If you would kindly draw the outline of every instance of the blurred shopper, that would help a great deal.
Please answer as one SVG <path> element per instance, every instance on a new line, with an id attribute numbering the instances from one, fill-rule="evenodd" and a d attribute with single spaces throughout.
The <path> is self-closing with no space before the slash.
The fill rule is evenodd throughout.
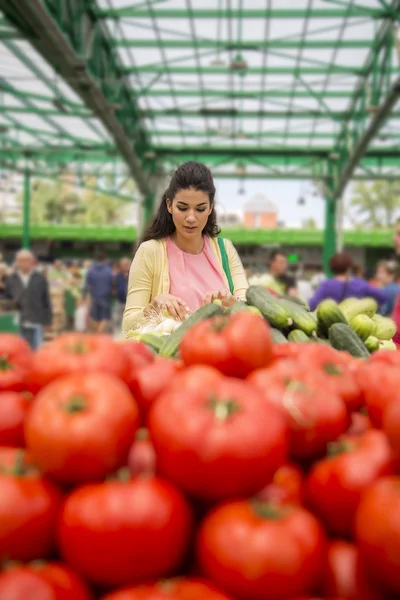
<path id="1" fill-rule="evenodd" d="M 111 318 L 111 307 L 113 280 L 112 270 L 104 253 L 100 250 L 96 256 L 96 260 L 87 272 L 84 290 L 84 298 L 89 297 L 90 304 L 89 313 L 92 332 L 103 333 L 109 330 Z"/>
<path id="2" fill-rule="evenodd" d="M 390 261 L 382 261 L 377 264 L 376 281 L 378 286 L 385 291 L 388 297 L 388 301 L 379 308 L 379 313 L 385 316 L 390 316 L 393 311 L 396 299 L 400 291 L 400 284 L 397 282 L 399 269 L 396 260 L 392 260 Z"/>
<path id="3" fill-rule="evenodd" d="M 397 331 L 393 339 L 399 350 L 400 346 L 400 294 L 398 294 L 396 300 L 392 317 L 395 322 L 397 326 Z M 400 258 L 400 218 L 396 222 L 395 230 L 393 238 L 393 242 L 395 247 L 395 252 L 399 260 Z"/>
<path id="4" fill-rule="evenodd" d="M 6 263 L 4 262 L 0 262 L 0 299 L 7 299 L 6 292 L 6 285 L 7 277 L 9 273 L 9 269 Z"/>
<path id="5" fill-rule="evenodd" d="M 119 272 L 115 275 L 114 280 L 115 305 L 114 310 L 114 326 L 116 331 L 120 332 L 122 325 L 122 321 L 125 307 L 127 295 L 129 274 L 131 262 L 129 258 L 125 257 L 121 259 L 119 266 Z"/>
<path id="6" fill-rule="evenodd" d="M 362 298 L 371 297 L 375 299 L 380 306 L 387 302 L 388 297 L 385 291 L 372 286 L 362 279 L 356 277 L 352 277 L 353 260 L 351 254 L 344 252 L 333 254 L 330 260 L 329 264 L 333 277 L 322 282 L 309 302 L 311 310 L 314 310 L 322 300 L 330 298 L 338 302 L 350 297 Z"/>
<path id="7" fill-rule="evenodd" d="M 20 327 L 20 332 L 34 350 L 42 344 L 44 335 L 44 327 L 50 326 L 52 321 L 52 311 L 49 292 L 48 282 L 41 272 L 35 269 L 35 259 L 33 254 L 27 250 L 20 250 L 16 256 L 15 271 L 7 278 L 6 285 L 6 295 L 15 302 L 19 311 Z"/>
<path id="8" fill-rule="evenodd" d="M 76 313 L 78 309 L 82 304 L 83 282 L 79 265 L 75 260 L 69 267 L 69 276 L 64 295 L 64 299 L 66 318 L 66 329 L 70 331 L 76 329 Z"/>
<path id="9" fill-rule="evenodd" d="M 286 256 L 282 251 L 277 249 L 270 254 L 268 264 L 268 279 L 265 285 L 271 290 L 281 294 L 296 295 L 297 292 L 296 287 L 296 282 L 295 278 L 289 275 L 287 271 L 288 269 L 288 262 Z"/>

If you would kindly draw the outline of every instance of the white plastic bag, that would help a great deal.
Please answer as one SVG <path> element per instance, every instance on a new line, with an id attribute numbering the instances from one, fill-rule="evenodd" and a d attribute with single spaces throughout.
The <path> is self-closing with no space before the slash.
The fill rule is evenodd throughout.
<path id="1" fill-rule="evenodd" d="M 86 331 L 87 327 L 87 322 L 88 310 L 86 306 L 82 305 L 76 309 L 74 317 L 74 327 L 75 331 L 83 332 Z"/>

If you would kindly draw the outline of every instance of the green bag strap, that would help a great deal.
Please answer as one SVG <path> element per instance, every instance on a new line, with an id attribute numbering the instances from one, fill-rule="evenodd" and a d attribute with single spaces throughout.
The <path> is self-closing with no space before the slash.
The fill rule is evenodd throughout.
<path id="1" fill-rule="evenodd" d="M 222 266 L 228 281 L 229 287 L 231 294 L 235 293 L 234 292 L 234 285 L 231 274 L 230 270 L 228 257 L 225 246 L 224 238 L 218 236 L 218 245 L 220 250 L 222 261 Z"/>

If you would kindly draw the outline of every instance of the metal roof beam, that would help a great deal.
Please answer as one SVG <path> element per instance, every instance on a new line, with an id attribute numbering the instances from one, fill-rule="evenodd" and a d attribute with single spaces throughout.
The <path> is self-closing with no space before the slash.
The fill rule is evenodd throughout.
<path id="1" fill-rule="evenodd" d="M 199 98 L 203 97 L 222 98 L 239 98 L 248 99 L 271 98 L 290 98 L 291 94 L 291 89 L 271 89 L 261 90 L 257 89 L 251 90 L 237 90 L 233 92 L 222 89 L 201 89 L 197 87 L 196 89 L 189 89 L 175 88 L 174 94 L 178 97 L 194 97 Z M 323 93 L 314 92 L 314 97 L 337 99 L 348 99 L 351 95 L 353 90 L 328 90 Z M 159 97 L 166 97 L 170 96 L 170 89 L 147 89 L 142 92 L 142 96 Z M 297 90 L 295 94 L 296 98 L 310 98 L 311 94 L 308 90 Z"/>
<path id="2" fill-rule="evenodd" d="M 307 18 L 324 19 L 341 19 L 347 17 L 359 18 L 366 17 L 377 19 L 384 19 L 391 15 L 390 9 L 357 6 L 334 9 L 329 8 L 323 9 L 314 8 L 310 14 L 306 9 L 247 9 L 242 11 L 237 9 L 228 10 L 224 9 L 196 9 L 192 11 L 193 18 L 198 19 L 237 19 L 241 18 L 246 19 L 303 19 Z M 153 13 L 156 19 L 188 19 L 188 12 L 184 9 L 164 9 L 156 8 L 151 11 L 148 9 L 138 9 L 129 6 L 120 8 L 104 9 L 99 9 L 97 14 L 103 18 L 109 18 L 118 19 L 123 18 L 146 19 L 150 19 Z"/>
<path id="3" fill-rule="evenodd" d="M 235 117 L 249 119 L 259 118 L 268 119 L 282 119 L 291 118 L 295 120 L 310 119 L 317 118 L 323 121 L 329 122 L 333 119 L 340 122 L 346 120 L 351 114 L 347 111 L 332 111 L 328 117 L 325 112 L 319 111 L 308 110 L 298 111 L 254 111 L 248 110 L 242 111 L 238 110 L 211 108 L 201 110 L 184 110 L 168 109 L 142 110 L 140 114 L 144 117 L 152 119 L 158 117 L 165 119 L 172 117 L 180 116 L 190 118 L 194 117 L 198 118 L 202 118 L 205 111 L 208 116 L 223 118 Z M 365 117 L 365 113 L 360 111 L 354 114 L 356 119 L 361 119 Z M 391 115 L 391 119 L 400 119 L 400 112 L 396 112 Z"/>
<path id="4" fill-rule="evenodd" d="M 292 76 L 294 72 L 294 67 L 282 67 L 284 66 L 274 67 L 270 66 L 264 67 L 248 67 L 242 70 L 235 70 L 227 66 L 216 67 L 212 66 L 202 66 L 200 70 L 202 75 L 210 75 L 214 76 L 229 75 L 234 72 L 240 75 L 257 75 Z M 134 67 L 124 67 L 123 72 L 128 75 L 137 73 L 144 74 L 164 75 L 165 71 L 163 67 L 153 64 Z M 331 74 L 345 74 L 358 76 L 363 75 L 364 71 L 360 65 L 332 65 Z M 301 66 L 297 72 L 300 77 L 308 75 L 326 75 L 327 67 L 325 66 L 315 67 Z M 198 71 L 197 66 L 170 66 L 170 73 L 174 75 L 196 75 Z M 396 72 L 396 68 L 393 68 L 393 72 Z"/>
<path id="5" fill-rule="evenodd" d="M 68 83 L 101 121 L 112 136 L 118 149 L 125 160 L 142 193 L 147 194 L 151 191 L 137 150 L 144 154 L 149 147 L 147 136 L 139 121 L 134 92 L 125 80 L 121 72 L 121 67 L 113 53 L 110 39 L 106 27 L 97 21 L 93 11 L 88 7 L 82 10 L 82 2 L 78 0 L 59 0 L 57 7 L 49 0 L 0 0 L 0 8 L 13 25 L 28 37 L 38 51 Z M 122 119 L 119 112 L 122 108 L 125 112 Z M 87 60 L 81 60 L 84 55 Z"/>
<path id="6" fill-rule="evenodd" d="M 279 39 L 265 40 L 221 41 L 210 39 L 203 39 L 199 38 L 198 43 L 198 49 L 213 49 L 221 51 L 256 51 L 268 49 L 298 49 L 303 45 L 301 39 L 295 40 Z M 193 40 L 163 39 L 159 41 L 155 39 L 137 39 L 115 39 L 113 45 L 117 47 L 132 48 L 140 48 L 144 49 L 148 48 L 181 49 L 193 49 Z M 331 49 L 337 47 L 337 40 L 333 39 L 318 40 L 308 39 L 304 44 L 304 48 L 311 50 L 316 49 Z M 369 49 L 371 46 L 371 40 L 367 39 L 345 39 L 340 42 L 341 49 Z"/>

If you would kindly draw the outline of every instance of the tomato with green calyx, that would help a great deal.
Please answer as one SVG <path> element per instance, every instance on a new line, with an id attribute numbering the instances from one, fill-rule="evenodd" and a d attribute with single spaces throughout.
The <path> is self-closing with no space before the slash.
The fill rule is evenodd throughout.
<path id="1" fill-rule="evenodd" d="M 88 372 L 64 376 L 51 383 L 38 394 L 25 424 L 25 434 L 27 447 L 35 463 L 47 474 L 58 481 L 69 484 L 100 480 L 120 467 L 126 464 L 130 447 L 139 424 L 137 407 L 129 390 L 125 384 L 112 375 Z"/>
<path id="2" fill-rule="evenodd" d="M 284 417 L 272 406 L 268 408 L 260 392 L 244 381 L 221 376 L 206 387 L 201 379 L 189 387 L 174 388 L 158 398 L 149 415 L 149 430 L 156 450 L 158 471 L 191 495 L 208 500 L 215 500 L 257 493 L 271 480 L 275 470 L 285 462 L 287 450 L 287 431 Z"/>
<path id="3" fill-rule="evenodd" d="M 34 466 L 32 459 L 28 452 L 24 448 L 20 448 L 7 446 L 0 446 L 0 472 L 5 471 L 9 471 L 14 469 L 15 465 L 18 465 L 18 468 L 24 470 L 28 468 Z"/>
<path id="4" fill-rule="evenodd" d="M 32 400 L 30 395 L 26 393 L 9 391 L 0 392 L 0 446 L 10 446 L 21 447 L 25 445 L 24 430 L 24 423 L 32 404 Z"/>
<path id="5" fill-rule="evenodd" d="M 370 574 L 380 583 L 389 587 L 393 592 L 400 593 L 400 524 L 399 520 L 400 508 L 400 477 L 394 476 L 380 478 L 364 491 L 355 518 L 355 535 L 360 554 L 361 561 Z"/>
<path id="6" fill-rule="evenodd" d="M 186 578 L 176 578 L 158 582 L 154 584 L 145 584 L 135 587 L 128 587 L 118 591 L 118 590 L 102 598 L 101 600 L 230 600 L 230 598 L 219 590 L 212 584 L 205 580 Z"/>
<path id="7" fill-rule="evenodd" d="M 35 393 L 59 377 L 67 374 L 95 372 L 111 374 L 126 382 L 130 379 L 130 360 L 122 345 L 107 335 L 93 335 L 78 333 L 64 333 L 53 341 L 41 347 L 35 352 L 28 382 L 28 388 Z"/>
<path id="8" fill-rule="evenodd" d="M 268 365 L 272 361 L 273 353 L 273 343 L 270 328 L 267 322 L 249 311 L 242 311 L 232 315 L 220 316 L 202 321 L 189 330 L 184 337 L 180 345 L 180 354 L 186 365 L 202 364 L 213 366 L 226 375 L 236 377 L 245 377 L 255 369 Z M 244 343 L 247 338 L 251 343 Z"/>
<path id="9" fill-rule="evenodd" d="M 60 518 L 58 530 L 59 548 L 65 560 L 88 580 L 96 585 L 114 586 L 143 581 L 166 576 L 179 567 L 188 549 L 192 528 L 192 516 L 190 508 L 183 496 L 167 482 L 154 477 L 138 477 L 127 481 L 118 480 L 83 486 L 74 490 L 66 500 Z"/>
<path id="10" fill-rule="evenodd" d="M 12 565 L 4 570 L 0 575 L 0 598 L 5 600 L 92 600 L 92 595 L 83 580 L 66 565 L 61 563 L 38 561 L 37 562 L 25 565 Z"/>
<path id="11" fill-rule="evenodd" d="M 283 361 L 269 369 L 264 369 L 256 371 L 249 376 L 248 381 L 257 387 L 262 394 L 268 406 L 273 405 L 278 406 L 285 416 L 289 430 L 289 454 L 292 459 L 302 459 L 317 458 L 325 453 L 327 444 L 334 440 L 348 429 L 349 423 L 349 416 L 343 400 L 326 385 L 326 378 L 320 374 L 313 375 L 307 372 L 299 365 Z"/>
<path id="12" fill-rule="evenodd" d="M 315 464 L 310 473 L 306 485 L 306 495 L 308 503 L 325 524 L 329 531 L 337 535 L 351 536 L 353 532 L 354 518 L 363 492 L 375 481 L 380 477 L 391 473 L 393 469 L 391 450 L 387 438 L 383 432 L 376 430 L 371 430 L 360 436 L 344 436 L 329 446 L 328 451 L 330 455 Z"/>
<path id="13" fill-rule="evenodd" d="M 3 461 L 3 465 L 0 469 L 0 488 L 1 492 L 0 513 L 0 560 L 18 560 L 25 561 L 48 557 L 54 548 L 54 539 L 56 522 L 61 502 L 61 493 L 53 484 L 43 478 L 39 472 L 33 467 L 26 465 L 24 454 L 15 450 L 15 463 L 11 466 L 6 466 L 7 461 Z"/>
<path id="14" fill-rule="evenodd" d="M 326 557 L 326 542 L 323 530 L 317 519 L 308 511 L 298 506 L 285 506 L 281 507 L 252 500 L 228 502 L 214 509 L 205 519 L 200 527 L 197 542 L 197 551 L 198 559 L 204 573 L 222 589 L 241 600 L 281 600 L 313 590 L 319 582 L 322 575 Z"/>
<path id="15" fill-rule="evenodd" d="M 0 333 L 0 391 L 21 391 L 25 389 L 28 376 L 30 371 L 33 358 L 33 353 L 26 341 L 17 335 L 9 333 Z"/>

